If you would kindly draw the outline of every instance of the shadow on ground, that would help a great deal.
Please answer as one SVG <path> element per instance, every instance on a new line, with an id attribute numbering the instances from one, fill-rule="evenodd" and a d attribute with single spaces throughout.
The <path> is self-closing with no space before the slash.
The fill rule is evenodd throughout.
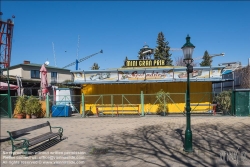
<path id="1" fill-rule="evenodd" d="M 0 143 L 8 141 L 10 141 L 10 137 L 5 136 L 1 136 Z M 19 135 L 15 136 L 15 138 L 18 138 L 29 134 L 31 133 L 26 133 Z"/>
<path id="2" fill-rule="evenodd" d="M 29 150 L 29 154 L 33 155 L 41 152 L 46 152 L 46 150 L 47 150 L 51 147 L 52 147 L 66 139 L 67 138 L 62 138 L 62 140 L 58 139 L 59 138 L 56 138 L 52 139 L 36 146 L 37 147 L 34 147 Z"/>
<path id="3" fill-rule="evenodd" d="M 28 155 L 33 155 L 38 154 L 42 152 L 47 152 L 48 149 L 58 144 L 64 140 L 68 138 L 62 138 L 61 140 L 58 138 L 54 138 L 50 140 L 48 140 L 46 141 L 34 146 L 29 148 Z M 8 143 L 5 143 L 5 147 L 1 150 L 7 152 L 11 152 L 11 143 L 9 140 Z M 26 155 L 25 154 L 21 149 L 20 149 L 19 149 L 14 152 L 14 156 Z"/>
<path id="4" fill-rule="evenodd" d="M 193 144 L 194 152 L 188 154 L 183 151 L 183 144 L 185 133 L 185 127 L 181 127 L 174 124 L 141 127 L 130 132 L 126 133 L 114 134 L 110 136 L 96 138 L 95 143 L 91 148 L 90 154 L 94 157 L 96 166 L 104 166 L 108 167 L 115 166 L 129 166 L 131 167 L 136 166 L 151 167 L 187 166 L 191 167 L 206 166 L 231 166 L 229 167 L 238 166 L 248 166 L 250 162 L 249 156 L 250 152 L 250 126 L 242 123 L 234 124 L 234 126 L 229 127 L 221 123 L 214 125 L 197 124 L 192 126 L 193 138 Z"/>

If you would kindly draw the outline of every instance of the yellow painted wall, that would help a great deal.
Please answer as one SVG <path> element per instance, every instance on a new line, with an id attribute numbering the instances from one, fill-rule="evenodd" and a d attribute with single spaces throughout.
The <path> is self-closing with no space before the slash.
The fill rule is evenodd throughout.
<path id="1" fill-rule="evenodd" d="M 113 104 L 136 104 L 140 105 L 140 94 L 142 90 L 144 94 L 144 110 L 145 112 L 149 111 L 153 113 L 156 112 L 158 107 L 155 94 L 162 89 L 169 93 L 168 104 L 169 113 L 182 112 L 184 111 L 185 104 L 185 100 L 186 82 L 173 82 L 169 83 L 167 82 L 165 83 L 142 83 L 112 84 L 95 84 L 83 85 L 82 93 L 84 93 L 85 97 L 85 110 L 90 110 L 90 106 L 92 112 L 96 113 L 96 106 L 101 105 L 105 105 L 109 106 L 113 101 Z M 190 87 L 191 97 L 191 104 L 198 104 L 196 103 L 205 104 L 211 104 L 212 100 L 212 94 L 210 93 L 205 94 L 205 92 L 212 92 L 212 82 L 191 82 Z M 209 110 L 212 108 L 209 106 L 200 106 L 196 107 L 192 106 L 191 108 L 195 111 Z M 101 109 L 107 112 L 114 111 L 116 114 L 116 107 L 102 107 Z M 124 110 L 134 110 L 134 108 L 125 107 Z M 139 106 L 139 110 L 141 113 L 141 106 Z M 135 95 L 127 95 L 129 94 L 137 94 Z M 118 110 L 122 110 L 120 106 Z M 132 112 L 126 112 L 129 113 L 134 113 Z M 124 94 L 123 96 L 120 94 Z"/>
<path id="2" fill-rule="evenodd" d="M 116 84 L 93 84 L 83 85 L 82 92 L 86 95 L 110 94 L 140 94 L 142 90 L 145 94 L 152 94 L 157 92 L 161 89 L 162 89 L 166 92 L 173 93 L 185 93 L 186 89 L 186 82 L 172 82 L 170 83 L 166 82 L 164 83 L 136 83 Z M 190 91 L 193 92 L 211 92 L 212 90 L 212 83 L 210 82 L 191 82 L 190 87 Z"/>

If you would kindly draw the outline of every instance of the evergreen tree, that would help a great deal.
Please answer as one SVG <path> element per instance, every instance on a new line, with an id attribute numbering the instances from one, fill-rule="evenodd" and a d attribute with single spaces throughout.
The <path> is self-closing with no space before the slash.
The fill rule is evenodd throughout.
<path id="1" fill-rule="evenodd" d="M 212 59 L 209 55 L 207 49 L 204 53 L 203 60 L 200 64 L 200 66 L 211 66 L 212 62 Z"/>
<path id="2" fill-rule="evenodd" d="M 124 62 L 125 61 L 129 60 L 128 59 L 126 55 Z"/>
<path id="3" fill-rule="evenodd" d="M 122 68 L 126 67 L 126 62 L 128 59 L 128 57 L 126 55 L 124 62 L 124 66 L 123 64 Z"/>
<path id="4" fill-rule="evenodd" d="M 99 68 L 99 65 L 96 63 L 95 62 L 91 68 L 91 70 L 99 70 L 100 66 Z"/>
<path id="5" fill-rule="evenodd" d="M 163 33 L 161 31 L 158 35 L 157 42 L 158 45 L 155 50 L 154 59 L 162 59 L 166 60 L 166 65 L 168 65 L 172 66 L 172 62 L 173 62 L 171 58 L 171 55 L 173 55 L 169 53 L 170 49 L 169 45 L 168 47 L 169 42 L 167 40 L 165 43 L 165 38 Z"/>

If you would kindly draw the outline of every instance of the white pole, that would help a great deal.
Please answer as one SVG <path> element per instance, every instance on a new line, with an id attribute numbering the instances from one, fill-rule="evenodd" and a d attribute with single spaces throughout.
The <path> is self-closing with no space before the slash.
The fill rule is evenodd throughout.
<path id="1" fill-rule="evenodd" d="M 57 67 L 56 62 L 56 58 L 54 46 L 54 45 L 53 41 L 52 44 L 53 49 L 54 59 L 55 67 Z"/>
<path id="2" fill-rule="evenodd" d="M 80 37 L 78 34 L 78 38 L 77 49 L 77 55 L 76 56 L 78 61 L 78 59 L 79 47 Z"/>

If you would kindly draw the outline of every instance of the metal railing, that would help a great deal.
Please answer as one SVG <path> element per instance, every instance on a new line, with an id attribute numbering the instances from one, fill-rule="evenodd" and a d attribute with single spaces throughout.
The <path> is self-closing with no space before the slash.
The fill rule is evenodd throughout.
<path id="1" fill-rule="evenodd" d="M 185 114 L 185 109 L 186 97 L 185 93 L 167 93 L 163 94 L 160 98 L 155 94 L 145 94 L 142 92 L 139 94 L 113 94 L 91 95 L 56 95 L 58 96 L 47 95 L 45 100 L 41 101 L 43 104 L 43 112 L 44 117 L 52 117 L 59 106 L 67 106 L 73 116 L 78 117 L 85 117 L 93 115 L 100 116 L 111 116 L 138 115 L 142 116 L 156 114 L 162 115 L 164 116 L 170 114 Z M 191 93 L 191 113 L 210 113 L 213 108 L 213 101 L 215 94 L 211 92 L 205 92 L 200 93 Z M 17 96 L 11 96 L 11 101 L 12 113 L 8 113 L 8 106 L 6 105 L 7 95 L 1 95 L 0 101 L 0 105 L 1 117 L 8 117 L 10 114 L 13 118 Z M 64 114 L 65 117 L 70 115 Z"/>

